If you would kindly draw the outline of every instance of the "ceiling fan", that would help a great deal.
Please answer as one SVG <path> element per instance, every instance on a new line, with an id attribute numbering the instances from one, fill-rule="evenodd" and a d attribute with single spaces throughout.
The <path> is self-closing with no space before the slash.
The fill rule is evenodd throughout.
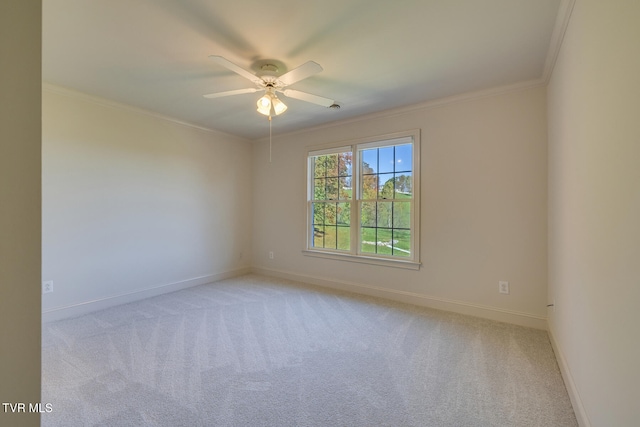
<path id="1" fill-rule="evenodd" d="M 220 56 L 210 55 L 210 59 L 254 83 L 257 86 L 253 88 L 239 89 L 202 95 L 209 99 L 235 95 L 265 91 L 264 95 L 257 102 L 257 111 L 263 115 L 271 117 L 272 113 L 276 115 L 282 114 L 287 110 L 287 106 L 277 97 L 276 92 L 281 93 L 288 97 L 327 107 L 332 107 L 336 105 L 334 100 L 292 89 L 285 89 L 289 86 L 322 71 L 322 67 L 314 61 L 309 61 L 298 67 L 280 76 L 277 75 L 278 69 L 277 65 L 266 62 L 260 66 L 260 74 L 254 74 Z"/>

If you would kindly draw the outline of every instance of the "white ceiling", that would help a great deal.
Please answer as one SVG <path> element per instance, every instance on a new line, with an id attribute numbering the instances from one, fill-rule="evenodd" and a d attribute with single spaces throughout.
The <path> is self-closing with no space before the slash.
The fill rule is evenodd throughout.
<path id="1" fill-rule="evenodd" d="M 334 99 L 343 107 L 337 110 L 279 96 L 290 107 L 287 112 L 273 119 L 274 132 L 282 133 L 393 108 L 422 103 L 440 98 L 543 78 L 554 50 L 554 30 L 563 0 L 244 0 L 45 0 L 43 4 L 43 81 L 161 114 L 186 122 L 251 139 L 268 136 L 268 120 L 254 110 L 259 93 L 212 99 L 202 98 L 207 93 L 253 87 L 251 82 L 212 62 L 208 55 L 220 55 L 249 70 L 256 60 L 273 59 L 283 63 L 286 72 L 310 60 L 318 62 L 325 71 L 295 84 L 291 88 Z"/>

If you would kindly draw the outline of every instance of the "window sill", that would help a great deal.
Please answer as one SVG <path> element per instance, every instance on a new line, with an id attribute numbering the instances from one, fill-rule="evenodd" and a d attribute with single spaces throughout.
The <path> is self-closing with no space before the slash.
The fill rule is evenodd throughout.
<path id="1" fill-rule="evenodd" d="M 312 250 L 307 249 L 302 251 L 304 256 L 308 256 L 343 261 L 353 262 L 373 265 L 415 270 L 419 270 L 422 263 L 408 260 L 369 257 L 358 255 L 358 256 L 350 254 Z"/>

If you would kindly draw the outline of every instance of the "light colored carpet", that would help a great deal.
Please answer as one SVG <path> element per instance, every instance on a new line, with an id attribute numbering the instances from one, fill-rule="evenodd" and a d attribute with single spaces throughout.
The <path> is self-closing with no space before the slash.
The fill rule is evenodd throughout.
<path id="1" fill-rule="evenodd" d="M 466 316 L 332 291 L 260 276 L 248 275 L 157 297 L 43 325 L 42 402 L 52 404 L 53 412 L 42 414 L 42 426 L 506 426 L 576 426 L 577 423 L 546 332 Z"/>

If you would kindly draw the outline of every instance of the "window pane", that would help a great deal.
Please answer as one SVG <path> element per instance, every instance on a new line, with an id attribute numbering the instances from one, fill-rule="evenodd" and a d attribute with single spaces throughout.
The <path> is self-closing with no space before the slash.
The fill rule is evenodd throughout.
<path id="1" fill-rule="evenodd" d="M 324 177 L 326 174 L 326 165 L 325 167 L 326 161 L 326 156 L 317 156 L 312 158 L 313 164 L 313 168 L 314 174 L 312 175 L 316 178 L 320 177 Z"/>
<path id="2" fill-rule="evenodd" d="M 339 168 L 339 176 L 344 177 L 348 176 L 352 176 L 352 152 L 348 152 L 344 153 L 339 153 L 339 160 L 338 164 Z"/>
<path id="3" fill-rule="evenodd" d="M 393 219 L 392 202 L 377 202 L 377 220 L 376 222 L 378 227 L 391 228 L 393 227 Z"/>
<path id="4" fill-rule="evenodd" d="M 368 150 L 361 150 L 362 173 L 365 174 L 378 173 L 377 161 L 378 163 L 377 153 L 378 149 L 372 149 Z"/>
<path id="5" fill-rule="evenodd" d="M 327 178 L 326 181 L 326 199 L 331 200 L 337 200 L 338 198 L 338 178 Z"/>
<path id="6" fill-rule="evenodd" d="M 404 228 L 409 229 L 411 224 L 411 202 L 393 202 L 393 228 Z"/>
<path id="7" fill-rule="evenodd" d="M 395 147 L 395 172 L 403 172 L 412 170 L 412 144 L 403 144 Z"/>
<path id="8" fill-rule="evenodd" d="M 350 199 L 352 198 L 352 194 L 351 183 L 352 182 L 351 177 L 346 177 L 342 178 L 339 178 L 339 199 L 341 200 Z"/>
<path id="9" fill-rule="evenodd" d="M 326 176 L 329 177 L 337 177 L 338 175 L 338 159 L 339 155 L 337 154 L 334 154 L 326 156 Z"/>
<path id="10" fill-rule="evenodd" d="M 350 203 L 337 203 L 337 215 L 336 223 L 339 225 L 350 225 Z"/>
<path id="11" fill-rule="evenodd" d="M 361 207 L 361 211 L 360 215 L 361 219 L 361 227 L 376 227 L 376 220 L 377 216 L 376 211 L 376 202 L 362 202 Z"/>
<path id="12" fill-rule="evenodd" d="M 350 250 L 350 203 L 317 202 L 311 204 L 313 219 L 313 241 L 312 246 L 318 248 L 346 250 Z"/>
<path id="13" fill-rule="evenodd" d="M 344 250 L 350 250 L 350 227 L 338 226 L 337 229 L 337 249 Z"/>
<path id="14" fill-rule="evenodd" d="M 394 171 L 394 147 L 392 146 L 390 147 L 378 148 L 378 157 L 379 173 L 392 172 Z"/>
<path id="15" fill-rule="evenodd" d="M 413 185 L 412 176 L 411 172 L 405 172 L 400 174 L 396 174 L 395 181 L 396 194 L 395 198 L 399 199 L 406 198 L 411 198 L 412 194 L 412 189 Z"/>
<path id="16" fill-rule="evenodd" d="M 336 204 L 332 203 L 327 203 L 325 207 L 325 225 L 335 225 L 336 223 Z"/>
<path id="17" fill-rule="evenodd" d="M 394 174 L 379 174 L 379 182 L 380 190 L 378 194 L 378 198 L 385 199 L 390 199 L 394 198 L 395 193 L 394 192 Z"/>
<path id="18" fill-rule="evenodd" d="M 407 230 L 394 230 L 394 234 L 393 255 L 403 257 L 410 257 L 411 255 L 410 251 L 411 245 L 411 231 Z"/>
<path id="19" fill-rule="evenodd" d="M 392 238 L 392 229 L 379 228 L 377 231 L 377 254 L 392 255 L 392 247 L 393 243 Z"/>
<path id="20" fill-rule="evenodd" d="M 314 225 L 313 242 L 313 246 L 316 247 L 323 248 L 324 246 L 324 237 L 325 233 L 323 225 L 316 225 L 318 224 Z"/>
<path id="21" fill-rule="evenodd" d="M 326 185 L 325 178 L 315 178 L 314 181 L 314 192 L 313 199 L 316 200 L 322 200 L 326 199 Z"/>
<path id="22" fill-rule="evenodd" d="M 361 202 L 361 252 L 390 256 L 410 257 L 411 237 L 410 227 L 411 223 L 411 202 L 394 202 L 381 201 L 377 202 Z"/>
<path id="23" fill-rule="evenodd" d="M 312 204 L 313 216 L 313 224 L 316 225 L 324 225 L 325 223 L 325 214 L 324 203 L 314 203 Z"/>
<path id="24" fill-rule="evenodd" d="M 377 197 L 378 178 L 377 175 L 363 175 L 362 180 L 362 199 L 367 200 L 376 199 Z"/>
<path id="25" fill-rule="evenodd" d="M 375 228 L 361 227 L 361 252 L 366 253 L 376 253 L 376 241 L 377 243 L 376 233 L 377 229 Z"/>
<path id="26" fill-rule="evenodd" d="M 325 226 L 324 243 L 324 248 L 335 249 L 337 248 L 337 227 L 335 226 Z"/>
<path id="27" fill-rule="evenodd" d="M 352 176 L 352 152 L 341 153 L 311 157 L 313 172 L 313 200 L 325 200 L 350 199 L 352 196 L 351 188 Z"/>

